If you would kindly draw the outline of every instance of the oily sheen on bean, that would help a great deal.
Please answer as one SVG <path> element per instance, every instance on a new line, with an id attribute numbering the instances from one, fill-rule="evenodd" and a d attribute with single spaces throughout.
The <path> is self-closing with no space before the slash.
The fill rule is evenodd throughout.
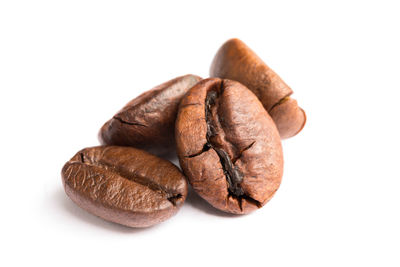
<path id="1" fill-rule="evenodd" d="M 191 87 L 198 82 L 201 78 L 194 75 L 185 75 L 171 80 L 160 85 L 142 94 L 128 103 L 116 114 L 101 127 L 99 134 L 99 139 L 102 144 L 107 145 L 131 146 L 143 149 L 157 155 L 171 155 L 175 149 L 174 126 L 179 104 L 182 98 Z"/>
<path id="2" fill-rule="evenodd" d="M 62 170 L 62 180 L 66 194 L 79 206 L 87 211 L 104 219 L 113 222 L 132 227 L 147 227 L 162 222 L 174 215 L 184 203 L 187 195 L 187 183 L 185 178 L 175 165 L 141 150 L 129 147 L 107 146 L 100 146 L 82 149 L 65 164 Z"/>
<path id="3" fill-rule="evenodd" d="M 283 156 L 279 133 L 273 121 L 255 95 L 243 85 L 234 81 L 215 78 L 209 78 L 201 81 L 194 86 L 183 99 L 180 106 L 176 123 L 176 136 L 177 150 L 181 166 L 190 183 L 195 191 L 213 206 L 223 211 L 238 214 L 245 214 L 264 206 L 279 187 L 283 172 Z"/>

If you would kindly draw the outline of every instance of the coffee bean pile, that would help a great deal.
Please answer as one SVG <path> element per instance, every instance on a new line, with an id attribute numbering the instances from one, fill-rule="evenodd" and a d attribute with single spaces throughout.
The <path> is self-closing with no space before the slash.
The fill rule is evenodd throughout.
<path id="1" fill-rule="evenodd" d="M 148 227 L 166 220 L 175 214 L 184 203 L 188 192 L 188 181 L 196 193 L 217 209 L 234 214 L 247 214 L 264 206 L 272 197 L 279 187 L 283 173 L 283 156 L 281 140 L 295 135 L 301 131 L 306 121 L 305 113 L 291 97 L 292 89 L 248 47 L 239 39 L 230 39 L 220 48 L 211 65 L 210 78 L 204 79 L 194 75 L 185 75 L 161 84 L 133 99 L 101 127 L 99 137 L 102 146 L 86 148 L 80 151 L 65 164 L 62 170 L 62 181 L 66 193 L 77 205 L 91 213 L 109 221 L 132 227 Z M 183 173 L 173 164 L 164 158 L 174 154 L 178 156 Z"/>

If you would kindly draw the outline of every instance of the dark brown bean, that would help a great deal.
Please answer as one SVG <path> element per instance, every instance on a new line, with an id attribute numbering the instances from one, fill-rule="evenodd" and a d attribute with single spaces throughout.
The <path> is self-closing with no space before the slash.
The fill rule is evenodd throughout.
<path id="1" fill-rule="evenodd" d="M 198 82 L 201 78 L 193 75 L 186 75 L 174 79 L 160 85 L 144 93 L 131 101 L 111 119 L 103 125 L 99 133 L 99 138 L 101 143 L 107 145 L 111 145 L 132 146 L 146 150 L 157 155 L 166 155 L 170 154 L 175 150 L 174 131 L 174 126 L 179 104 L 181 99 L 192 86 Z"/>
<path id="2" fill-rule="evenodd" d="M 302 130 L 306 121 L 306 116 L 304 111 L 298 106 L 297 101 L 289 97 L 293 92 L 291 88 L 270 68 L 247 46 L 240 39 L 231 39 L 222 45 L 215 56 L 210 69 L 210 76 L 235 80 L 247 86 L 260 100 L 276 124 L 282 139 L 292 137 Z"/>
<path id="3" fill-rule="evenodd" d="M 65 164 L 62 170 L 62 180 L 66 194 L 79 206 L 91 213 L 109 221 L 132 227 L 147 227 L 162 222 L 175 214 L 184 202 L 187 195 L 187 183 L 184 176 L 172 163 L 135 148 L 112 146 L 98 146 L 84 149 L 80 151 L 69 161 Z"/>
<path id="4" fill-rule="evenodd" d="M 180 106 L 176 123 L 176 138 L 178 154 L 181 166 L 189 181 L 197 193 L 215 207 L 226 212 L 241 214 L 248 213 L 263 206 L 273 195 L 279 186 L 283 172 L 283 156 L 279 134 L 274 123 L 256 96 L 243 85 L 234 81 L 212 78 L 203 80 L 194 86 L 183 99 Z"/>

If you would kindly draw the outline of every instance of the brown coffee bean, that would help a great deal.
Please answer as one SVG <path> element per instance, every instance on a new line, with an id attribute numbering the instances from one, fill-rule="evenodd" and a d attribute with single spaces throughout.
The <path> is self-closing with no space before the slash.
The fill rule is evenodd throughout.
<path id="1" fill-rule="evenodd" d="M 107 145 L 112 145 L 131 146 L 143 149 L 158 155 L 169 154 L 175 150 L 174 131 L 174 126 L 179 104 L 181 99 L 189 89 L 202 78 L 192 75 L 186 75 L 174 79 L 160 85 L 144 93 L 131 101 L 101 128 L 99 135 L 100 143 Z"/>
<path id="2" fill-rule="evenodd" d="M 245 214 L 263 206 L 273 195 L 279 187 L 283 171 L 283 156 L 279 134 L 273 121 L 255 95 L 243 85 L 234 81 L 211 78 L 203 80 L 190 89 L 188 93 L 181 102 L 176 123 L 176 138 L 178 154 L 181 166 L 189 181 L 196 192 L 216 208 L 230 213 Z"/>
<path id="3" fill-rule="evenodd" d="M 305 112 L 298 106 L 297 101 L 291 98 L 292 90 L 282 79 L 259 58 L 248 46 L 238 39 L 232 39 L 225 42 L 215 56 L 210 69 L 210 76 L 235 80 L 247 86 L 260 100 L 276 124 L 282 139 L 292 137 L 301 131 L 305 124 L 306 120 Z"/>
<path id="4" fill-rule="evenodd" d="M 128 147 L 108 146 L 101 146 L 82 149 L 69 161 L 65 164 L 62 170 L 62 180 L 66 194 L 79 206 L 91 213 L 109 221 L 132 227 L 147 227 L 164 221 L 175 214 L 185 201 L 187 194 L 187 183 L 182 173 L 171 163 L 138 149 Z"/>

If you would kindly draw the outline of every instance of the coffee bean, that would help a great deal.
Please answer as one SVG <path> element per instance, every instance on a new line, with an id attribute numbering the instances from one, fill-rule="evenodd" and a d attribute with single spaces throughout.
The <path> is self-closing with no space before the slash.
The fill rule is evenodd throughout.
<path id="1" fill-rule="evenodd" d="M 177 150 L 181 166 L 194 190 L 202 197 L 215 207 L 226 212 L 244 214 L 261 207 L 274 195 L 280 184 L 283 171 L 283 156 L 279 134 L 273 121 L 255 95 L 243 85 L 235 81 L 210 78 L 201 81 L 192 88 L 181 102 L 176 123 L 176 134 Z"/>
<path id="2" fill-rule="evenodd" d="M 144 93 L 131 101 L 117 113 L 114 117 L 104 124 L 99 133 L 99 138 L 101 143 L 107 145 L 131 146 L 143 149 L 157 155 L 166 155 L 171 154 L 175 150 L 174 131 L 174 126 L 179 104 L 181 99 L 188 90 L 202 78 L 192 75 L 188 75 L 179 77 L 162 84 Z"/>
<path id="3" fill-rule="evenodd" d="M 260 100 L 276 124 L 280 134 L 281 138 L 288 138 L 293 136 L 300 132 L 304 126 L 306 121 L 306 116 L 304 111 L 298 106 L 297 101 L 289 97 L 293 92 L 291 88 L 271 69 L 247 46 L 240 39 L 231 39 L 226 42 L 219 50 L 215 56 L 210 69 L 210 76 L 235 80 L 247 86 Z"/>
<path id="4" fill-rule="evenodd" d="M 184 176 L 172 163 L 135 148 L 112 146 L 101 146 L 82 149 L 69 161 L 65 164 L 62 170 L 62 180 L 66 194 L 79 206 L 91 213 L 109 221 L 132 227 L 147 227 L 164 221 L 175 214 L 185 201 L 187 194 L 187 183 Z"/>

